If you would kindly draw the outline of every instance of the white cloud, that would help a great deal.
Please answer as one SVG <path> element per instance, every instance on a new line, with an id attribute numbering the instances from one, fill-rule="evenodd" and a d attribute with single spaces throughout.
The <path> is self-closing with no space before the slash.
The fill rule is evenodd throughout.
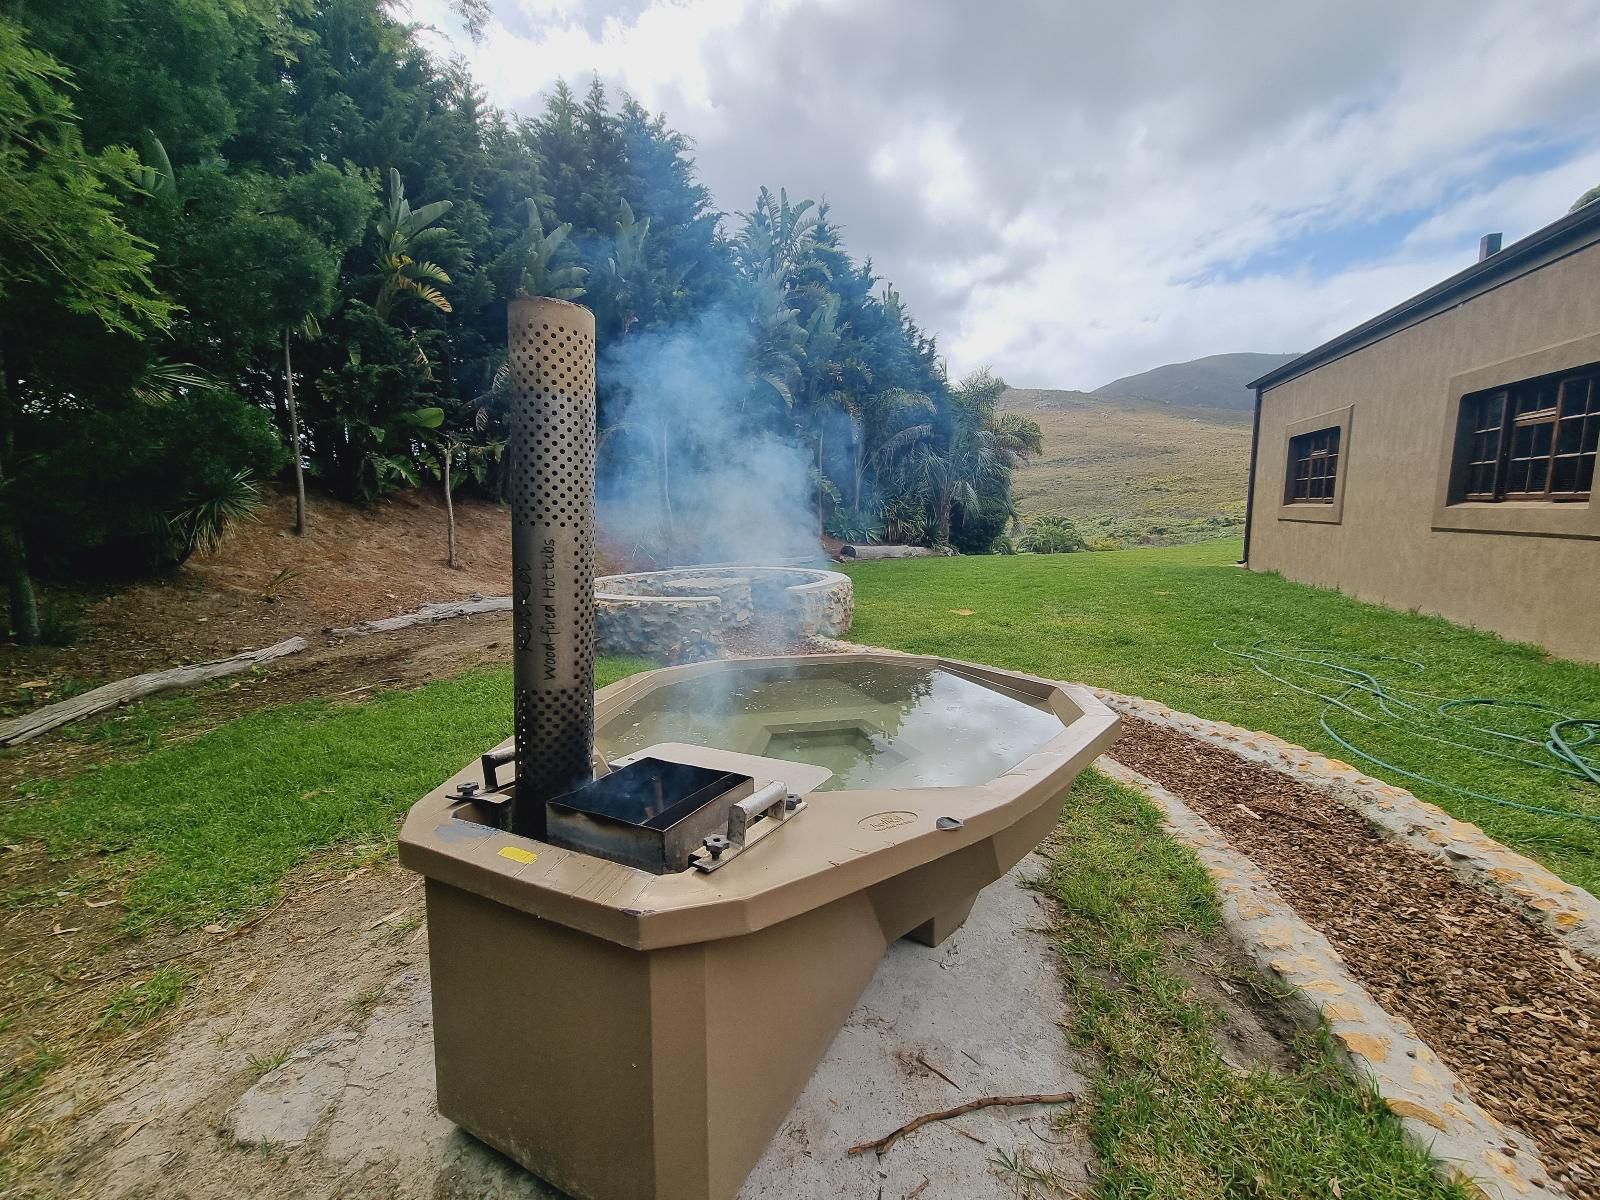
<path id="1" fill-rule="evenodd" d="M 569 0 L 498 0 L 501 12 L 481 45 L 457 43 L 496 102 L 530 113 L 558 77 L 583 84 L 592 72 L 628 91 L 697 140 L 701 173 L 724 209 L 746 209 L 761 183 L 831 200 L 850 247 L 897 284 L 920 323 L 937 334 L 956 374 L 985 361 L 1018 384 L 1086 387 L 1162 362 L 1229 350 L 1302 350 L 1470 263 L 1478 234 L 1499 228 L 1513 239 L 1560 215 L 1573 197 L 1600 178 L 1600 132 L 1591 119 L 1600 95 L 1600 1 L 1316 0 L 1063 4 L 1053 0 L 1009 0 L 981 5 L 903 0 L 617 0 L 607 12 Z M 442 0 L 413 0 L 417 18 L 449 27 Z M 1347 227 L 1397 217 L 1376 236 Z"/>

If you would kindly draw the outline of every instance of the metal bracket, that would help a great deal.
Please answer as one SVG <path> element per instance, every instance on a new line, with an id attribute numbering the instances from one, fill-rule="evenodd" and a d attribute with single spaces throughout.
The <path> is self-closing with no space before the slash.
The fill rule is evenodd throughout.
<path id="1" fill-rule="evenodd" d="M 484 781 L 483 787 L 486 792 L 497 792 L 501 786 L 497 778 L 497 768 L 515 761 L 515 746 L 509 746 L 486 753 L 479 758 Z"/>
<path id="2" fill-rule="evenodd" d="M 789 791 L 783 781 L 772 781 L 730 808 L 727 833 L 707 836 L 703 848 L 691 856 L 691 865 L 705 874 L 719 869 L 756 841 L 771 834 L 806 807 L 805 801 Z"/>
<path id="3" fill-rule="evenodd" d="M 503 791 L 483 791 L 478 783 L 469 781 L 460 784 L 457 790 L 448 794 L 448 798 L 453 801 L 470 803 L 481 813 L 489 818 L 491 824 L 498 828 L 505 828 L 511 798 Z"/>

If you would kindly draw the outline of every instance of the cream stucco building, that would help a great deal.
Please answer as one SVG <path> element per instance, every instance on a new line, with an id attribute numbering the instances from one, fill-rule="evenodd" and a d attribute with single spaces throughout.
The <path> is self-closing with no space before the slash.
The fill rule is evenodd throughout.
<path id="1" fill-rule="evenodd" d="M 1600 437 L 1600 204 L 1596 202 L 1483 259 L 1466 270 L 1257 380 L 1245 556 L 1247 565 L 1393 607 L 1418 610 L 1540 645 L 1560 656 L 1600 662 L 1600 505 L 1594 498 L 1595 455 Z"/>

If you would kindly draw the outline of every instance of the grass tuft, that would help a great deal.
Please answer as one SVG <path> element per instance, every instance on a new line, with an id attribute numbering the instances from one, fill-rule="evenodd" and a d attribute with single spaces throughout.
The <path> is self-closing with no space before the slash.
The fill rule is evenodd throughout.
<path id="1" fill-rule="evenodd" d="M 252 1074 L 258 1079 L 276 1070 L 285 1064 L 291 1056 L 292 1051 L 288 1048 L 284 1048 L 277 1051 L 263 1055 L 250 1055 L 247 1060 L 247 1064 Z"/>
<path id="2" fill-rule="evenodd" d="M 163 1013 L 178 1006 L 194 977 L 190 972 L 174 967 L 158 969 L 149 979 L 130 984 L 113 994 L 103 1008 L 94 1028 L 103 1029 L 114 1025 L 126 1030 L 142 1027 Z"/>

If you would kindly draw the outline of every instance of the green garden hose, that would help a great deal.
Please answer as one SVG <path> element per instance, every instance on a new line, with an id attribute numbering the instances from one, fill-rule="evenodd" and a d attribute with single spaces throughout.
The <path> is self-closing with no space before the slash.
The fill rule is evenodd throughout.
<path id="1" fill-rule="evenodd" d="M 1557 772 L 1600 786 L 1600 761 L 1583 751 L 1600 741 L 1600 718 L 1574 716 L 1539 702 L 1493 697 L 1453 698 L 1385 682 L 1369 668 L 1395 663 L 1417 676 L 1426 673 L 1426 665 L 1406 658 L 1305 647 L 1274 648 L 1264 639 L 1241 649 L 1213 642 L 1219 652 L 1249 662 L 1254 670 L 1282 685 L 1325 702 L 1318 721 L 1325 734 L 1346 751 L 1389 772 L 1467 797 L 1533 814 L 1600 824 L 1600 814 L 1570 811 L 1525 803 L 1464 788 L 1393 764 L 1357 746 L 1329 723 L 1338 710 L 1371 724 L 1395 728 L 1406 735 L 1480 756 L 1492 757 L 1534 769 Z M 1536 737 L 1481 723 L 1460 714 L 1467 709 L 1521 710 L 1550 720 L 1546 730 Z M 1367 699 L 1383 714 L 1379 717 L 1356 706 Z M 1472 735 L 1490 744 L 1457 740 Z"/>

